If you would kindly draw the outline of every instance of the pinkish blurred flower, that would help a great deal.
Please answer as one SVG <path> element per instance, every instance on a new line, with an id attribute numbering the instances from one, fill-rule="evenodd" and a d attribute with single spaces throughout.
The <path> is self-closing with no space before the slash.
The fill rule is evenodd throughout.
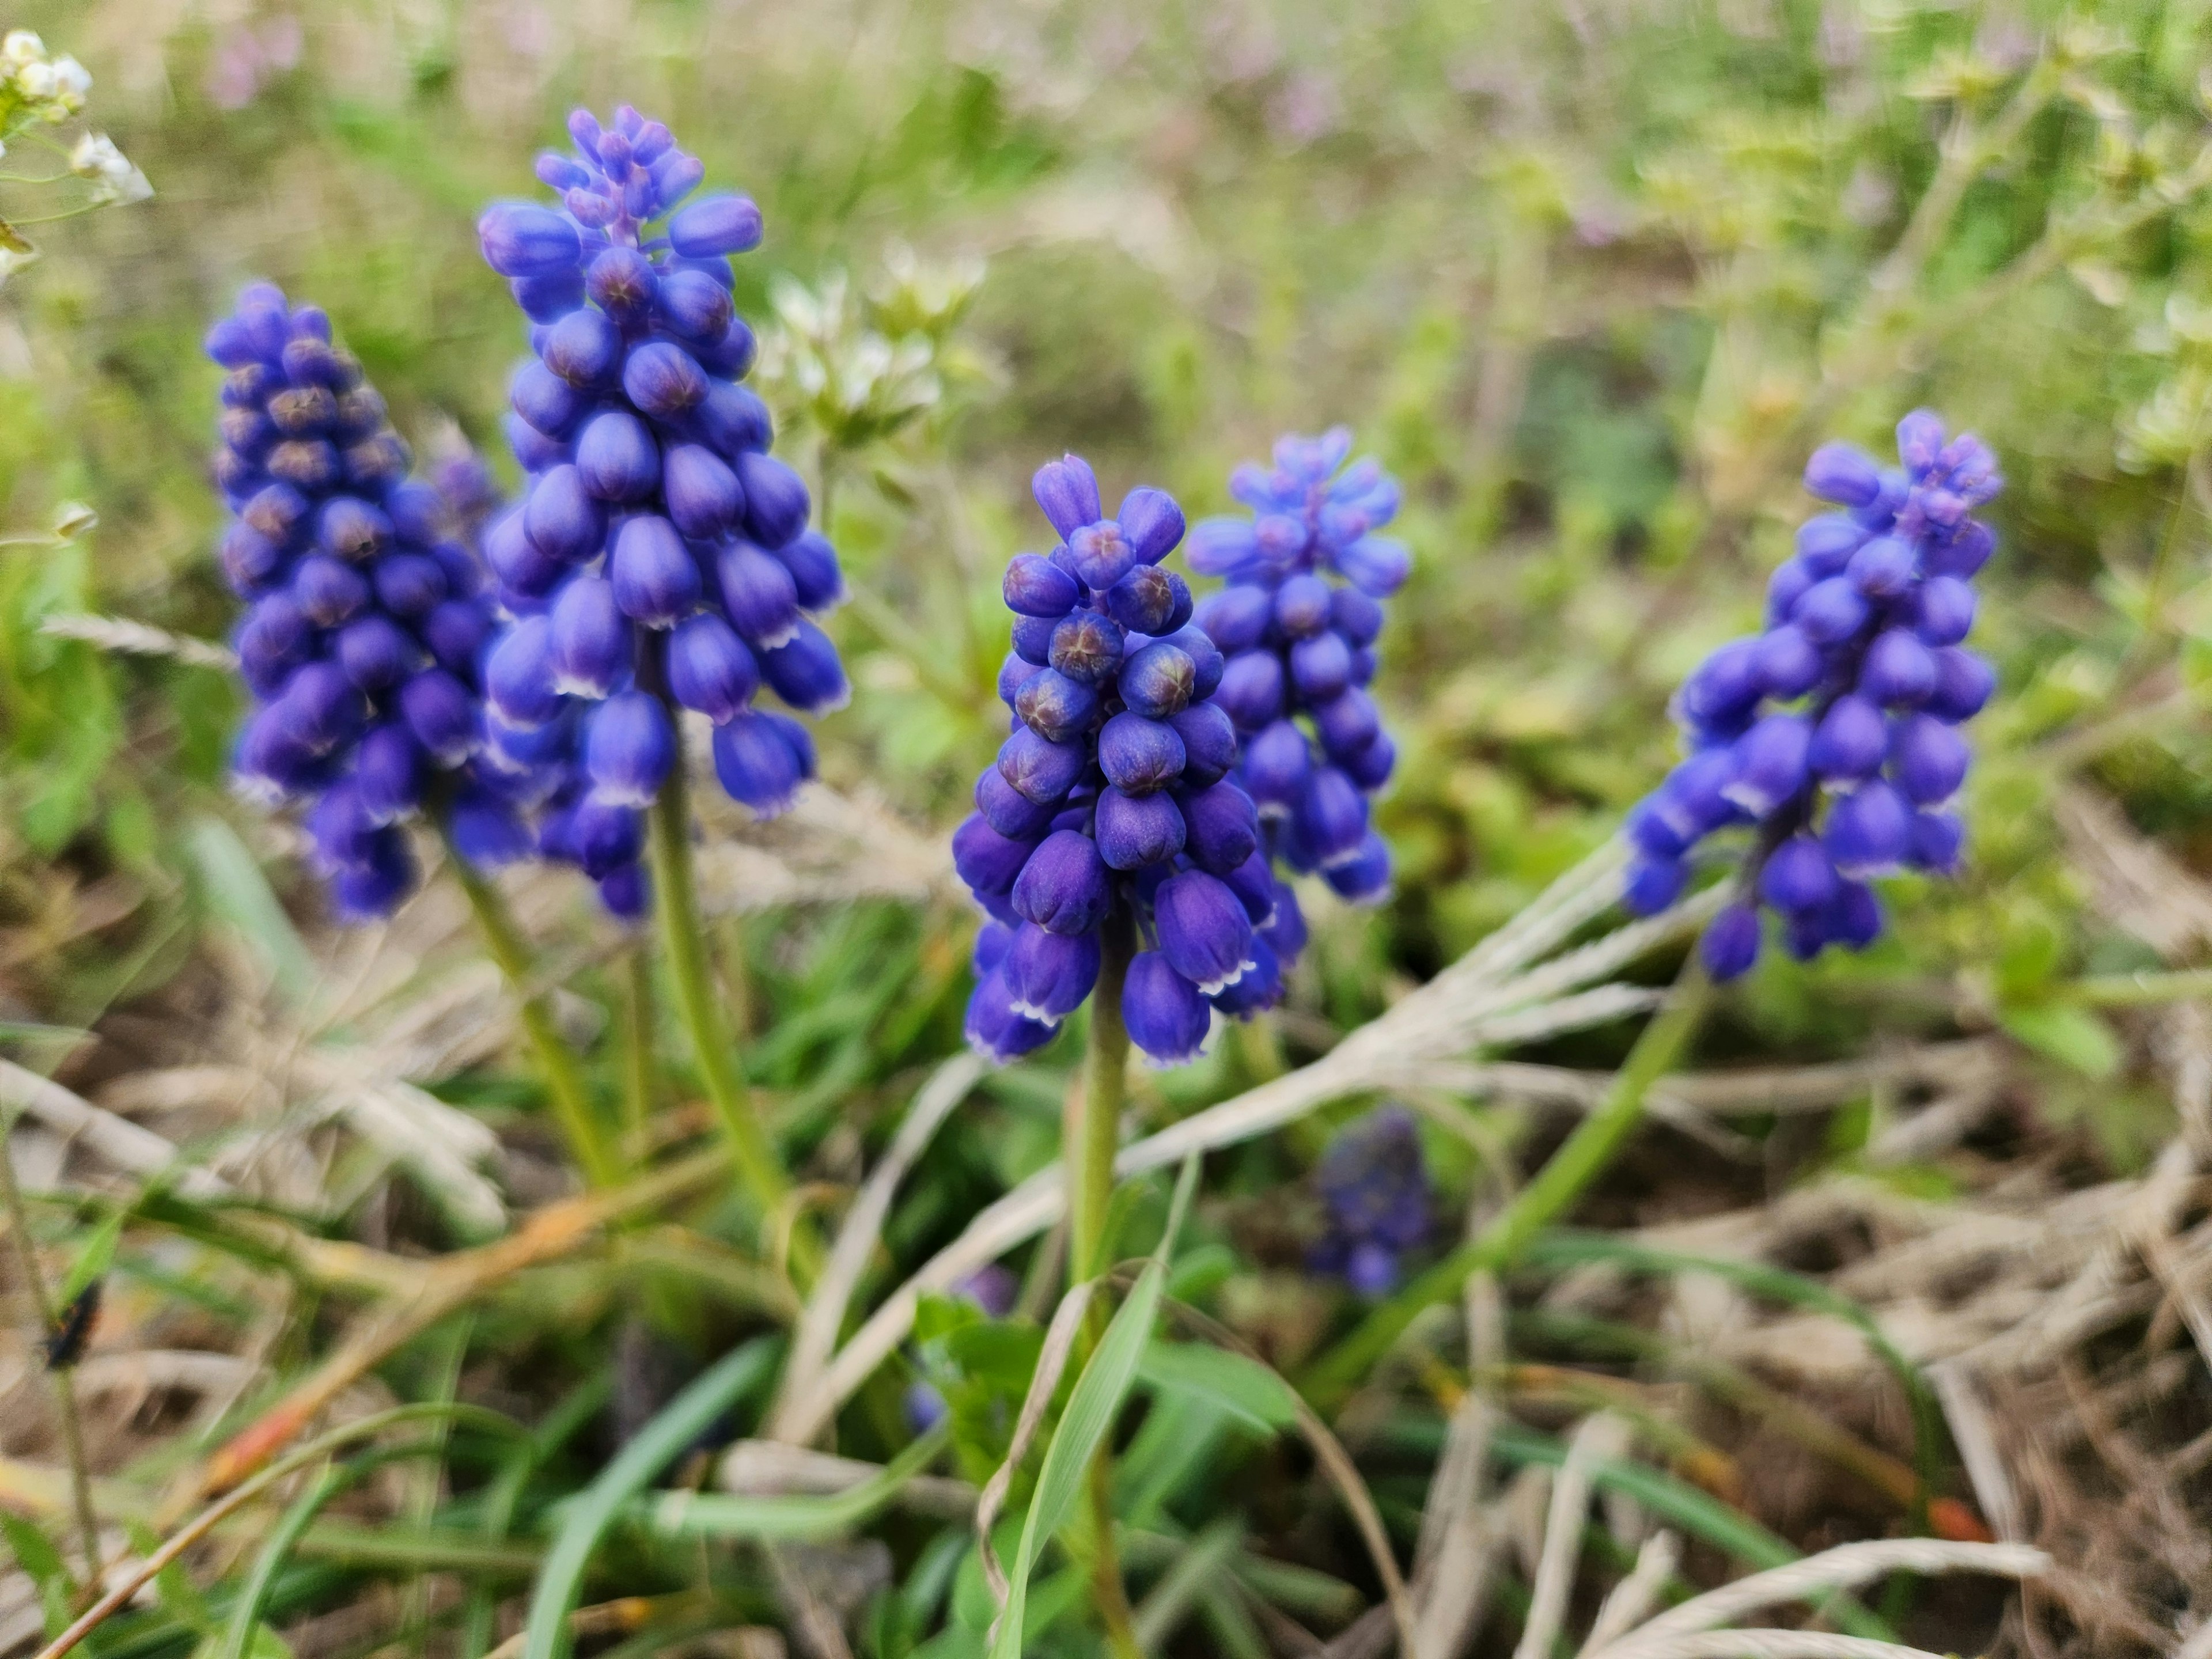
<path id="1" fill-rule="evenodd" d="M 1301 70 L 1292 73 L 1268 100 L 1267 115 L 1269 125 L 1278 138 L 1295 148 L 1309 144 L 1334 131 L 1341 119 L 1340 101 L 1334 78 L 1322 72 Z"/>
<path id="2" fill-rule="evenodd" d="M 270 79 L 298 67 L 302 53 L 305 36 L 298 17 L 282 14 L 258 26 L 238 25 L 226 30 L 217 41 L 207 67 L 204 85 L 208 96 L 220 109 L 240 110 L 254 102 Z"/>

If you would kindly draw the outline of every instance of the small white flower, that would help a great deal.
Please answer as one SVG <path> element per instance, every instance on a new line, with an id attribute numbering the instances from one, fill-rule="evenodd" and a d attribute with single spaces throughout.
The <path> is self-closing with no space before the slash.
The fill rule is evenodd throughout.
<path id="1" fill-rule="evenodd" d="M 88 132 L 80 137 L 70 154 L 71 172 L 94 182 L 93 201 L 98 204 L 142 200 L 152 194 L 151 185 L 105 134 Z"/>
<path id="2" fill-rule="evenodd" d="M 72 110 L 81 108 L 92 87 L 92 77 L 77 60 L 69 55 L 55 59 L 52 67 L 56 80 L 58 98 Z"/>
<path id="3" fill-rule="evenodd" d="M 46 59 L 46 49 L 40 35 L 27 29 L 9 30 L 0 42 L 0 61 L 16 68 Z"/>
<path id="4" fill-rule="evenodd" d="M 15 79 L 19 91 L 28 100 L 40 103 L 49 101 L 55 97 L 58 82 L 52 65 L 41 60 L 25 64 L 15 71 Z"/>

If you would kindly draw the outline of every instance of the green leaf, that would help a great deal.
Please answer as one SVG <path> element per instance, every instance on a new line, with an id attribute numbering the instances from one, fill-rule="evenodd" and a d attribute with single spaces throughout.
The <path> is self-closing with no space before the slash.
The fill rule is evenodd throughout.
<path id="1" fill-rule="evenodd" d="M 2008 1006 L 2000 1009 L 1998 1020 L 2005 1030 L 2027 1047 L 2096 1081 L 2109 1079 L 2118 1071 L 2124 1056 L 2124 1046 L 2108 1022 L 2094 1012 L 2063 1002 L 2049 1001 Z"/>
<path id="2" fill-rule="evenodd" d="M 21 1569 L 42 1592 L 50 1582 L 68 1583 L 69 1574 L 58 1551 L 34 1524 L 15 1515 L 0 1511 L 0 1532 Z"/>
<path id="3" fill-rule="evenodd" d="M 1295 1423 L 1295 1410 L 1288 1385 L 1273 1370 L 1239 1353 L 1203 1344 L 1174 1343 L 1156 1340 L 1147 1346 L 1139 1365 L 1139 1380 L 1157 1391 L 1178 1394 L 1216 1406 L 1259 1435 L 1269 1436 Z"/>
<path id="4" fill-rule="evenodd" d="M 1023 1648 L 1029 1580 L 1044 1540 L 1060 1530 L 1084 1486 L 1092 1459 L 1109 1432 L 1135 1379 L 1165 1287 L 1166 1263 L 1195 1184 L 1200 1162 L 1194 1153 L 1180 1172 L 1164 1235 L 1079 1378 L 1046 1452 L 1008 1577 L 1010 1594 L 990 1647 L 991 1659 L 1018 1659 Z"/>
<path id="5" fill-rule="evenodd" d="M 192 825 L 185 841 L 212 911 L 240 934 L 276 985 L 295 1000 L 304 997 L 317 978 L 313 960 L 252 856 L 228 823 L 211 815 L 203 815 Z"/>
<path id="6" fill-rule="evenodd" d="M 1034 1325 L 998 1322 L 978 1322 L 953 1331 L 944 1341 L 945 1353 L 965 1375 L 1018 1401 L 1035 1370 L 1042 1348 L 1043 1331 Z"/>
<path id="7" fill-rule="evenodd" d="M 761 1337 L 739 1347 L 690 1384 L 636 1433 L 568 1510 L 534 1587 L 525 1632 L 524 1659 L 562 1659 L 569 1650 L 568 1618 L 580 1599 L 583 1575 L 604 1534 L 619 1514 L 651 1480 L 694 1443 L 730 1406 L 767 1378 L 775 1367 L 781 1345 L 773 1339 Z"/>
<path id="8" fill-rule="evenodd" d="M 941 1423 L 913 1442 L 872 1477 L 841 1492 L 825 1496 L 761 1497 L 673 1491 L 635 1509 L 635 1517 L 664 1535 L 684 1537 L 817 1540 L 853 1528 L 883 1508 L 947 1445 L 951 1433 L 950 1423 Z"/>
<path id="9" fill-rule="evenodd" d="M 126 1221 L 133 1214 L 131 1206 L 119 1206 L 103 1219 L 82 1247 L 67 1275 L 55 1294 L 54 1304 L 57 1314 L 65 1312 L 90 1284 L 108 1272 Z"/>

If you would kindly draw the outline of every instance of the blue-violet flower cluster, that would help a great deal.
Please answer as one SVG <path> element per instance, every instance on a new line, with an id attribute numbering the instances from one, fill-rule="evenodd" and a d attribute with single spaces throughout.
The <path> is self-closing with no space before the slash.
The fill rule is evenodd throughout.
<path id="1" fill-rule="evenodd" d="M 1313 1177 L 1327 1216 L 1325 1232 L 1309 1254 L 1310 1265 L 1316 1271 L 1340 1275 L 1363 1297 L 1376 1297 L 1387 1294 L 1399 1280 L 1402 1256 L 1425 1242 L 1431 1221 L 1428 1180 L 1416 1122 L 1407 1109 L 1395 1104 L 1381 1107 L 1348 1126 L 1333 1139 Z"/>
<path id="2" fill-rule="evenodd" d="M 760 398 L 738 384 L 754 360 L 754 336 L 733 307 L 731 256 L 757 246 L 763 225 L 752 201 L 730 193 L 684 201 L 704 172 L 662 126 L 624 106 L 607 128 L 584 110 L 569 118 L 574 154 L 541 155 L 538 176 L 559 194 L 559 205 L 495 204 L 478 222 L 483 253 L 531 319 L 532 357 L 514 377 L 507 432 L 529 479 L 522 502 L 487 529 L 484 550 L 512 622 L 486 662 L 491 749 L 522 767 L 555 767 L 541 846 L 598 879 L 610 908 L 630 915 L 644 902 L 642 814 L 678 757 L 675 709 L 692 709 L 713 721 L 714 770 L 729 795 L 765 815 L 782 811 L 816 766 L 812 741 L 796 720 L 753 705 L 761 686 L 807 714 L 841 707 L 849 693 L 836 647 L 810 617 L 842 598 L 842 578 L 828 540 L 809 529 L 810 496 L 795 472 L 770 456 L 771 420 Z"/>
<path id="3" fill-rule="evenodd" d="M 1237 776 L 1259 808 L 1273 853 L 1296 872 L 1318 871 L 1340 896 L 1356 902 L 1377 902 L 1389 890 L 1392 863 L 1387 845 L 1369 823 L 1369 798 L 1387 783 L 1397 751 L 1366 689 L 1377 666 L 1374 644 L 1384 620 L 1382 601 L 1404 585 L 1411 561 L 1403 544 L 1376 533 L 1396 514 L 1399 487 L 1370 459 L 1344 468 L 1352 434 L 1341 426 L 1317 437 L 1286 436 L 1276 442 L 1273 468 L 1246 463 L 1233 473 L 1230 489 L 1255 516 L 1211 518 L 1193 527 L 1189 563 L 1197 574 L 1224 577 L 1229 585 L 1199 605 L 1196 620 L 1228 659 L 1217 699 L 1243 737 Z"/>
<path id="4" fill-rule="evenodd" d="M 1991 665 L 1962 646 L 1977 611 L 1972 579 L 1996 550 L 1995 532 L 1971 514 L 2002 489 L 1992 452 L 1970 433 L 1948 439 L 1942 421 L 1924 409 L 1907 415 L 1896 429 L 1899 466 L 1887 468 L 1855 447 L 1832 442 L 1814 453 L 1804 473 L 1808 491 L 1841 509 L 1808 520 L 1769 584 L 1765 632 L 1723 644 L 1684 683 L 1675 705 L 1689 755 L 1630 815 L 1627 830 L 1638 854 L 1626 881 L 1629 907 L 1647 915 L 1672 902 L 1686 884 L 1686 855 L 1709 833 L 1744 823 L 1755 831 L 1738 896 L 1711 922 L 1700 946 L 1707 971 L 1722 981 L 1747 971 L 1761 949 L 1760 906 L 1778 913 L 1785 948 L 1804 960 L 1833 942 L 1862 950 L 1881 933 L 1883 915 L 1869 878 L 1910 867 L 1947 872 L 1955 868 L 1964 834 L 1948 806 L 1968 770 L 1969 749 L 1958 727 L 1984 708 L 1996 685 Z"/>
<path id="5" fill-rule="evenodd" d="M 1182 511 L 1164 491 L 1139 487 L 1107 519 L 1091 468 L 1072 455 L 1038 471 L 1033 491 L 1061 542 L 1050 555 L 1018 554 L 1004 574 L 1003 594 L 1016 619 L 999 690 L 1015 714 L 1011 735 L 975 788 L 976 811 L 954 835 L 956 867 L 993 920 L 977 938 L 967 1034 L 977 1048 L 1001 1060 L 1036 1049 L 1091 994 L 1101 968 L 1103 927 L 1127 921 L 1143 943 L 1127 968 L 1121 1012 L 1132 1042 L 1159 1064 L 1183 1063 L 1200 1052 L 1215 1009 L 1243 1017 L 1280 995 L 1280 963 L 1303 946 L 1304 921 L 1261 849 L 1255 805 L 1230 775 L 1237 757 L 1237 732 L 1217 700 L 1225 659 L 1192 620 L 1193 599 L 1184 579 L 1160 567 L 1185 532 Z"/>
<path id="6" fill-rule="evenodd" d="M 206 337 L 208 354 L 226 368 L 214 475 L 232 514 L 219 552 L 230 586 L 250 606 L 234 634 L 240 669 L 256 707 L 239 740 L 235 765 L 242 781 L 274 799 L 313 797 L 307 825 L 342 912 L 353 919 L 388 914 L 414 888 L 418 872 L 402 823 L 428 806 L 471 862 L 501 863 L 526 851 L 526 836 L 500 771 L 477 764 L 483 731 L 477 666 L 495 621 L 479 563 L 465 541 L 469 506 L 408 475 L 410 458 L 356 359 L 334 344 L 328 315 L 312 305 L 292 308 L 275 286 L 254 283 Z"/>

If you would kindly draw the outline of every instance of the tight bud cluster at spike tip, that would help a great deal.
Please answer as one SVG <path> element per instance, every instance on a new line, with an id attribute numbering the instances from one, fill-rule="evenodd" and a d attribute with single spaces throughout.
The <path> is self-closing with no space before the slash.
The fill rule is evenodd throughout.
<path id="1" fill-rule="evenodd" d="M 1367 689 L 1377 667 L 1375 643 L 1384 619 L 1382 602 L 1404 585 L 1411 559 L 1403 544 L 1375 533 L 1396 514 L 1399 487 L 1370 459 L 1344 467 L 1352 434 L 1340 426 L 1318 437 L 1285 436 L 1276 442 L 1273 468 L 1247 463 L 1232 476 L 1231 491 L 1255 516 L 1212 518 L 1194 526 L 1188 560 L 1195 573 L 1224 578 L 1229 585 L 1199 605 L 1195 620 L 1228 659 L 1218 699 L 1243 736 L 1238 777 L 1258 806 L 1273 853 L 1296 872 L 1319 872 L 1340 896 L 1358 902 L 1379 902 L 1391 887 L 1390 851 L 1369 823 L 1369 798 L 1389 781 L 1397 754 Z"/>
<path id="2" fill-rule="evenodd" d="M 234 636 L 241 672 L 256 705 L 236 747 L 240 780 L 272 799 L 313 797 L 307 823 L 342 913 L 355 919 L 388 915 L 414 887 L 417 870 L 402 824 L 422 808 L 438 815 L 466 858 L 490 866 L 520 855 L 528 842 L 504 773 L 483 764 L 479 664 L 495 622 L 480 564 L 464 540 L 467 506 L 408 476 L 410 457 L 355 358 L 334 344 L 329 317 L 313 306 L 291 307 L 273 285 L 253 283 L 206 338 L 208 354 L 226 369 L 214 473 L 233 515 L 220 544 L 220 562 L 234 592 L 250 605 Z"/>
<path id="3" fill-rule="evenodd" d="M 732 307 L 730 257 L 761 241 L 761 217 L 749 198 L 722 193 L 686 201 L 704 169 L 674 145 L 667 128 L 624 106 L 607 128 L 580 109 L 568 121 L 575 153 L 540 156 L 537 173 L 560 197 L 557 208 L 515 202 L 492 206 L 477 225 L 483 252 L 532 319 L 532 354 L 510 386 L 509 441 L 529 477 L 523 501 L 485 531 L 485 554 L 510 617 L 486 669 L 491 746 L 525 765 L 557 751 L 581 757 L 580 787 L 549 817 L 549 852 L 580 864 L 618 912 L 641 901 L 642 812 L 678 759 L 677 711 L 690 708 L 712 721 L 716 775 L 729 795 L 766 816 L 782 811 L 816 767 L 812 741 L 797 720 L 753 705 L 763 685 L 794 710 L 815 715 L 843 705 L 849 690 L 836 647 L 811 619 L 842 598 L 842 577 L 829 541 L 809 528 L 810 495 L 796 473 L 769 454 L 772 423 L 762 400 L 738 384 L 754 360 L 753 334 Z"/>
<path id="4" fill-rule="evenodd" d="M 1417 1126 L 1412 1114 L 1403 1106 L 1385 1105 L 1358 1119 L 1334 1137 L 1314 1176 L 1327 1214 L 1326 1231 L 1308 1255 L 1315 1271 L 1341 1275 L 1359 1295 L 1371 1298 L 1389 1294 L 1400 1279 L 1401 1257 L 1424 1243 L 1431 1224 L 1428 1181 Z"/>
<path id="5" fill-rule="evenodd" d="M 1016 621 L 999 689 L 1013 713 L 1012 734 L 975 788 L 976 811 L 954 834 L 955 866 L 993 920 L 978 935 L 967 1030 L 971 1044 L 1001 1062 L 1038 1048 L 1091 994 L 1102 963 L 1101 930 L 1117 912 L 1131 917 L 1141 945 L 1127 975 L 1121 1012 L 1132 1042 L 1158 1064 L 1182 1064 L 1203 1048 L 1213 1008 L 1243 1018 L 1273 1004 L 1305 935 L 1295 900 L 1268 866 L 1253 803 L 1231 777 L 1237 733 L 1217 698 L 1225 659 L 1192 618 L 1188 586 L 1160 563 L 1183 538 L 1184 515 L 1172 498 L 1157 489 L 1134 489 L 1108 519 L 1089 465 L 1071 455 L 1036 474 L 1034 493 L 1061 541 L 1050 555 L 1018 554 L 1005 572 L 1003 596 Z"/>
<path id="6" fill-rule="evenodd" d="M 1748 971 L 1761 949 L 1761 906 L 1781 916 L 1784 947 L 1802 961 L 1832 943 L 1862 950 L 1881 934 L 1883 914 L 1869 878 L 1911 867 L 1949 873 L 1959 860 L 1964 829 L 1948 806 L 1968 770 L 1969 748 L 1957 728 L 1983 708 L 1996 686 L 1991 665 L 1962 646 L 1977 611 L 1972 580 L 1996 550 L 1995 532 L 1971 515 L 2002 488 L 1991 451 L 1969 433 L 1948 439 L 1939 417 L 1924 410 L 1908 414 L 1896 429 L 1900 465 L 1887 469 L 1854 447 L 1831 443 L 1814 453 L 1804 474 L 1808 491 L 1841 509 L 1808 520 L 1769 584 L 1765 632 L 1723 644 L 1684 683 L 1674 704 L 1688 756 L 1629 816 L 1627 830 L 1637 854 L 1625 882 L 1629 908 L 1648 915 L 1672 902 L 1687 884 L 1686 854 L 1708 834 L 1735 824 L 1754 827 L 1738 896 L 1710 923 L 1700 948 L 1708 972 L 1723 981 Z"/>

